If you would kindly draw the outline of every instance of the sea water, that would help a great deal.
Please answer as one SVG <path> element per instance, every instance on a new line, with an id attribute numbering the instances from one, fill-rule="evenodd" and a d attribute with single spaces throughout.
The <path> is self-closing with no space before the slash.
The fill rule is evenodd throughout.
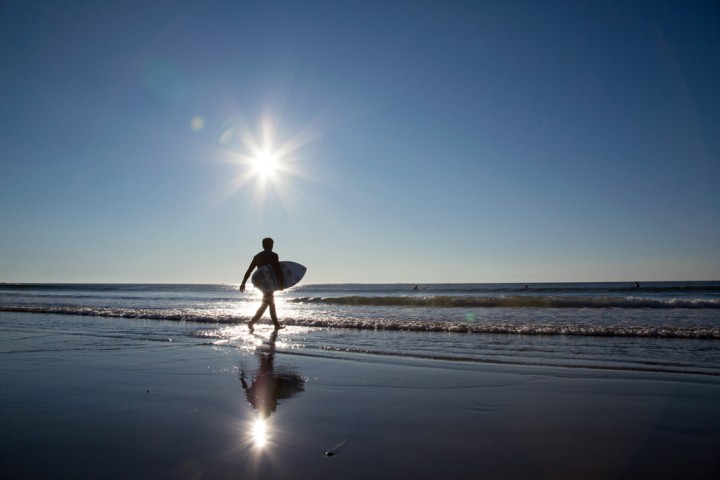
<path id="1" fill-rule="evenodd" d="M 349 356 L 366 355 L 484 363 L 649 371 L 720 375 L 720 282 L 660 282 L 637 285 L 633 283 L 472 284 L 385 284 L 302 285 L 276 294 L 277 313 L 286 328 L 282 330 L 277 345 L 278 350 L 297 355 Z M 246 324 L 260 304 L 261 291 L 239 292 L 235 285 L 0 284 L 0 354 L 30 348 L 51 351 L 67 349 L 101 349 L 143 345 L 148 342 L 164 342 L 252 350 L 259 336 L 272 330 L 266 315 L 252 336 Z M 27 334 L 35 335 L 32 347 L 22 343 Z"/>

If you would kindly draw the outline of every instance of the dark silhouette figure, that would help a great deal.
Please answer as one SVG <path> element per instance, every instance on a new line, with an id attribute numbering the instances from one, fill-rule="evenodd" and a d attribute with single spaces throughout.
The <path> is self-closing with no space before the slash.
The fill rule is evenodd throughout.
<path id="1" fill-rule="evenodd" d="M 267 237 L 262 240 L 263 251 L 255 255 L 246 273 L 240 286 L 240 291 L 244 293 L 246 283 L 255 268 L 259 268 L 269 264 L 273 266 L 277 277 L 281 283 L 281 289 L 284 289 L 284 281 L 279 262 L 279 256 L 272 251 L 274 244 L 273 238 Z M 271 291 L 263 291 L 263 296 L 262 303 L 253 318 L 249 321 L 248 326 L 252 332 L 254 324 L 264 313 L 269 306 L 271 319 L 276 329 L 284 328 L 278 322 L 274 300 L 274 293 Z"/>
<path id="2" fill-rule="evenodd" d="M 278 333 L 276 329 L 271 335 L 268 341 L 263 344 L 255 351 L 259 358 L 259 368 L 253 375 L 252 381 L 249 385 L 245 371 L 241 369 L 240 374 L 240 380 L 248 401 L 261 415 L 265 419 L 275 412 L 279 401 L 287 399 L 294 395 L 304 391 L 304 379 L 298 375 L 286 369 L 277 371 L 274 366 L 275 352 L 275 344 Z"/>
<path id="3" fill-rule="evenodd" d="M 640 288 L 640 286 L 639 282 L 636 281 L 635 284 L 635 288 Z"/>

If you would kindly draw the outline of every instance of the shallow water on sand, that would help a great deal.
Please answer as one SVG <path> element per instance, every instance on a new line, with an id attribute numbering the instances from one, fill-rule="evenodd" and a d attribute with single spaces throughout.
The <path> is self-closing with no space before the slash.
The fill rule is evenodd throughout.
<path id="1" fill-rule="evenodd" d="M 278 312 L 287 329 L 282 330 L 278 347 L 299 355 L 341 356 L 359 354 L 466 361 L 470 362 L 672 372 L 720 375 L 720 282 L 684 282 L 643 284 L 639 289 L 633 284 L 544 284 L 527 286 L 511 284 L 411 285 L 309 285 L 276 294 Z M 22 347 L 23 332 L 44 331 L 46 340 L 32 347 L 49 351 L 68 349 L 108 349 L 146 342 L 186 342 L 249 349 L 256 340 L 244 325 L 259 305 L 260 292 L 239 293 L 233 285 L 0 285 L 0 322 L 5 330 L 0 346 L 5 352 Z"/>

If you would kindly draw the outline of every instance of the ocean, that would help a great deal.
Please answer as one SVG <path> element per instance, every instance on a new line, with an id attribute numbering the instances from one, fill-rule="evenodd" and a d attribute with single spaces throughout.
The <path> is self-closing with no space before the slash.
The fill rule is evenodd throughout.
<path id="1" fill-rule="evenodd" d="M 644 282 L 638 287 L 633 283 L 465 284 L 358 284 L 302 285 L 276 294 L 278 317 L 286 327 L 279 335 L 277 349 L 293 355 L 318 356 L 375 356 L 475 363 L 662 372 L 720 376 L 720 282 Z M 167 342 L 175 347 L 200 344 L 215 348 L 254 351 L 257 341 L 245 324 L 260 304 L 260 291 L 239 292 L 236 285 L 82 284 L 0 284 L 0 353 L 9 354 L 26 349 L 54 352 L 65 350 L 98 350 L 137 346 L 152 342 Z M 22 342 L 28 332 L 45 333 L 30 344 Z M 271 330 L 267 312 L 255 331 Z"/>

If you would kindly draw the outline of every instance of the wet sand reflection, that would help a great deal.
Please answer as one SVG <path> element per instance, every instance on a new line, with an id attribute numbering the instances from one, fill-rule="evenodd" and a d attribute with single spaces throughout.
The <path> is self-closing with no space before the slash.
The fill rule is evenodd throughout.
<path id="1" fill-rule="evenodd" d="M 252 436 L 257 447 L 262 448 L 267 441 L 268 433 L 268 426 L 267 421 L 272 413 L 276 411 L 278 405 L 282 400 L 286 400 L 304 391 L 305 380 L 299 375 L 287 367 L 275 367 L 276 344 L 278 331 L 274 330 L 268 339 L 258 346 L 255 352 L 258 358 L 259 364 L 257 369 L 249 372 L 241 368 L 239 378 L 248 401 L 259 414 L 252 428 Z"/>

